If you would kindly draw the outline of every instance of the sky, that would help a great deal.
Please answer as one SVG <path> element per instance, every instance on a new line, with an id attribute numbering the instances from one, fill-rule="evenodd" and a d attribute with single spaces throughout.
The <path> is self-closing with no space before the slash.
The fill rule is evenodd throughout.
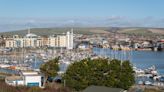
<path id="1" fill-rule="evenodd" d="M 164 0 L 0 0 L 0 31 L 6 31 L 15 30 L 23 28 L 26 28 L 27 26 L 34 27 L 43 27 L 74 26 L 103 26 L 107 27 L 110 26 L 133 27 L 164 27 L 164 11 L 163 13 L 164 5 Z"/>

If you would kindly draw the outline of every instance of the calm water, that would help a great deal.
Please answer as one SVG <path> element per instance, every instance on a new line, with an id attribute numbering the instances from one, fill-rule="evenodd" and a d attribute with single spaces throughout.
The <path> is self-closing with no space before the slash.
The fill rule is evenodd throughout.
<path id="1" fill-rule="evenodd" d="M 134 65 L 138 67 L 139 68 L 140 68 L 144 69 L 153 66 L 151 65 L 155 65 L 155 66 L 159 72 L 160 74 L 164 74 L 164 52 L 160 52 L 146 51 L 115 51 L 108 49 L 97 48 L 93 48 L 93 53 L 104 56 L 107 56 L 111 58 L 115 58 L 125 60 L 129 59 L 132 63 Z M 43 62 L 42 60 L 37 59 L 35 63 L 32 64 L 32 67 L 36 69 L 38 69 Z M 67 65 L 66 64 L 62 64 L 61 66 L 60 64 L 60 69 L 61 71 L 65 71 L 67 69 Z M 0 71 L 3 72 L 10 72 L 15 73 L 15 70 L 14 72 L 9 70 L 3 69 L 0 68 Z"/>
<path id="2" fill-rule="evenodd" d="M 145 51 L 114 51 L 109 49 L 95 48 L 93 49 L 93 53 L 104 56 L 107 56 L 112 58 L 116 57 L 114 58 L 125 60 L 129 59 L 132 63 L 134 65 L 139 68 L 140 68 L 144 69 L 153 66 L 151 65 L 155 65 L 155 66 L 160 74 L 164 74 L 164 51 L 162 52 Z"/>
<path id="3" fill-rule="evenodd" d="M 36 59 L 36 61 L 32 63 L 31 62 L 31 67 L 34 69 L 39 69 L 41 65 L 41 64 L 45 63 L 41 60 L 40 59 Z M 8 69 L 0 68 L 0 72 L 12 74 L 19 74 L 19 71 L 13 70 Z"/>

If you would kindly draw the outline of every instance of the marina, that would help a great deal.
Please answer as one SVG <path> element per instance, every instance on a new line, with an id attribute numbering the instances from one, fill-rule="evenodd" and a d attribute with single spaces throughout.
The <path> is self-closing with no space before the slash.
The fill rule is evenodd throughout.
<path id="1" fill-rule="evenodd" d="M 100 48 L 94 48 L 91 50 L 80 50 L 82 51 L 76 50 L 70 50 L 62 49 L 62 48 L 57 50 L 53 49 L 42 50 L 40 49 L 24 52 L 21 54 L 13 56 L 12 54 L 7 56 L 5 54 L 1 56 L 0 69 L 0 70 L 2 73 L 11 74 L 16 74 L 16 75 L 20 73 L 20 71 L 25 70 L 30 70 L 39 71 L 39 69 L 40 65 L 54 58 L 59 57 L 59 65 L 60 71 L 57 73 L 61 73 L 61 74 L 65 72 L 70 64 L 86 58 L 90 58 L 92 59 L 100 57 L 115 59 L 118 59 L 122 61 L 129 60 L 133 64 L 133 68 L 135 73 L 135 80 L 137 85 L 155 86 L 162 87 L 164 86 L 164 69 L 162 68 L 164 65 L 164 61 L 163 63 L 164 57 L 161 56 L 164 54 L 164 52 L 143 51 L 137 51 L 131 50 L 125 51 L 115 50 Z"/>
<path id="2" fill-rule="evenodd" d="M 63 73 L 65 72 L 68 66 L 69 65 L 74 62 L 84 59 L 88 57 L 92 57 L 94 56 L 92 52 L 91 54 L 91 51 L 73 51 L 61 49 L 57 50 L 51 49 L 46 50 L 48 51 L 43 50 L 39 50 L 27 51 L 26 53 L 22 52 L 22 54 L 13 55 L 11 54 L 6 56 L 5 54 L 0 57 L 0 66 L 1 72 L 8 73 L 15 73 L 15 71 L 26 70 L 34 70 L 39 71 L 40 65 L 47 61 L 55 58 L 58 57 L 60 58 L 59 61 L 60 72 Z M 10 53 L 9 51 L 8 53 Z"/>
<path id="3" fill-rule="evenodd" d="M 115 50 L 115 51 L 110 49 L 94 48 L 92 52 L 98 55 L 107 57 L 115 59 L 124 60 L 130 60 L 130 61 L 133 65 L 133 69 L 135 73 L 135 81 L 136 85 L 140 85 L 148 87 L 153 86 L 163 88 L 164 86 L 164 61 L 163 63 L 164 57 L 164 52 L 145 51 L 136 51 L 132 50 L 128 51 L 121 51 Z"/>
<path id="4" fill-rule="evenodd" d="M 116 51 L 109 49 L 97 48 L 93 48 L 93 53 L 101 56 L 105 56 L 111 58 L 109 57 L 121 60 L 130 60 L 131 63 L 135 66 L 141 69 L 145 69 L 150 67 L 154 65 L 159 73 L 162 74 L 164 74 L 164 52 L 160 52 L 148 51 L 137 51 L 133 50 L 129 51 L 120 51 L 116 50 L 118 51 L 114 50 Z"/>
<path id="5" fill-rule="evenodd" d="M 4 55 L 0 56 L 0 67 L 8 67 L 16 65 L 19 66 L 29 66 L 28 68 L 34 69 L 38 69 L 41 64 L 47 61 L 56 57 L 60 56 L 60 62 L 59 62 L 61 66 L 60 66 L 62 71 L 65 70 L 66 70 L 67 65 L 68 65 L 76 61 L 84 59 L 88 57 L 94 58 L 99 57 L 108 57 L 114 59 L 118 59 L 123 61 L 126 60 L 130 60 L 132 64 L 141 69 L 145 69 L 154 65 L 159 73 L 160 74 L 164 74 L 164 61 L 163 63 L 164 57 L 164 52 L 143 51 L 115 51 L 110 49 L 98 48 L 93 48 L 91 52 L 91 50 L 83 51 L 71 51 L 62 49 L 56 50 L 50 49 L 45 52 L 44 50 L 37 50 L 32 52 L 28 52 L 24 53 L 24 57 L 21 53 L 20 57 L 19 55 L 15 56 L 9 55 L 8 56 Z"/>

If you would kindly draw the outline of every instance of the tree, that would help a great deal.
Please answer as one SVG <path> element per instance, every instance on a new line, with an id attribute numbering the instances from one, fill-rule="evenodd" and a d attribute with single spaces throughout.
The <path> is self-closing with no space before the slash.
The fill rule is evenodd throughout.
<path id="1" fill-rule="evenodd" d="M 129 61 L 124 61 L 122 64 L 121 74 L 120 79 L 119 87 L 126 89 L 130 88 L 128 87 L 132 85 L 130 84 L 132 84 L 136 81 L 134 80 L 133 67 L 132 69 L 131 65 Z M 122 83 L 122 81 L 123 81 L 123 82 Z"/>
<path id="2" fill-rule="evenodd" d="M 55 59 L 49 61 L 41 65 L 40 70 L 42 74 L 43 72 L 44 76 L 44 81 L 43 85 L 44 87 L 47 80 L 48 77 L 55 77 L 56 76 L 58 71 L 59 71 L 59 65 L 58 64 L 59 58 L 55 58 Z"/>
<path id="3" fill-rule="evenodd" d="M 78 91 L 81 90 L 82 90 L 91 85 L 106 86 L 111 87 L 115 87 L 119 88 L 128 89 L 134 82 L 134 77 L 132 68 L 129 62 L 130 61 L 126 61 L 121 64 L 121 61 L 117 60 L 112 60 L 100 58 L 98 59 L 92 59 L 94 60 L 89 59 L 85 59 L 78 62 L 76 62 L 69 66 L 65 74 L 64 78 L 66 81 L 66 85 L 71 88 Z"/>

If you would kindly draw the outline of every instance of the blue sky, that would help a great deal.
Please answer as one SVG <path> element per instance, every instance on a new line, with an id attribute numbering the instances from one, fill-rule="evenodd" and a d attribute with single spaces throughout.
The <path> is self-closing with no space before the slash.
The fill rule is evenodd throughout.
<path id="1" fill-rule="evenodd" d="M 61 25 L 65 24 L 74 23 L 74 25 L 78 23 L 80 26 L 81 22 L 83 24 L 89 25 L 86 23 L 89 23 L 93 26 L 96 25 L 94 26 L 100 25 L 97 23 L 104 24 L 100 26 L 138 26 L 163 27 L 164 25 L 163 20 L 164 22 L 164 11 L 163 13 L 164 5 L 164 0 L 0 0 L 0 30 L 5 30 L 4 25 L 10 28 L 9 30 L 13 30 L 12 29 L 16 24 L 17 28 L 25 27 L 21 25 L 25 25 L 30 23 L 33 26 L 38 24 L 38 27 L 45 23 L 46 23 L 48 28 L 50 24 L 51 25 L 50 27 L 57 24 L 56 22 L 61 23 Z M 106 22 L 110 20 L 110 23 Z M 92 24 L 89 22 L 95 22 Z M 150 22 L 154 22 L 155 23 L 150 23 Z M 144 24 L 147 23 L 148 21 L 148 24 Z M 133 24 L 130 23 L 133 22 Z"/>

